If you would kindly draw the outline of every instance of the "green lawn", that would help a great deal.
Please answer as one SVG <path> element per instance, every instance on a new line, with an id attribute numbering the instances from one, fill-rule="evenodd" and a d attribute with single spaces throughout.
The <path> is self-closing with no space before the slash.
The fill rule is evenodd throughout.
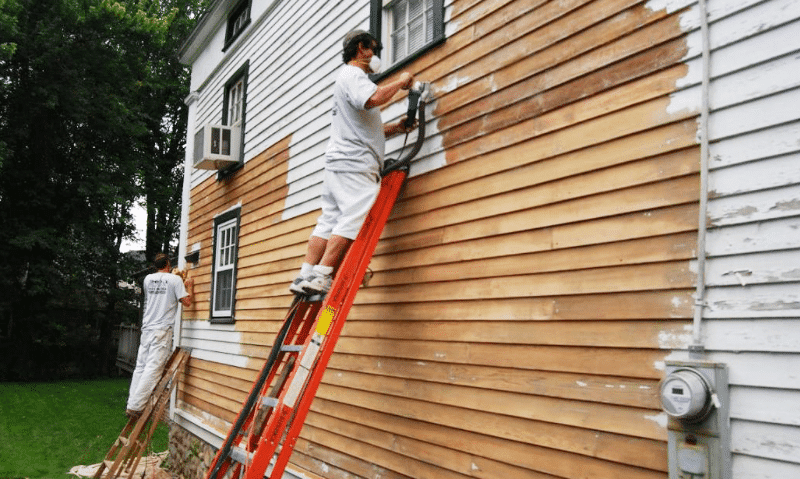
<path id="1" fill-rule="evenodd" d="M 61 479 L 71 478 L 67 473 L 72 466 L 99 463 L 105 456 L 127 421 L 124 413 L 130 379 L 112 379 L 89 381 L 70 381 L 51 383 L 0 383 L 0 478 Z M 167 428 L 162 424 L 156 429 L 149 451 L 158 452 L 166 450 L 168 445 Z"/>

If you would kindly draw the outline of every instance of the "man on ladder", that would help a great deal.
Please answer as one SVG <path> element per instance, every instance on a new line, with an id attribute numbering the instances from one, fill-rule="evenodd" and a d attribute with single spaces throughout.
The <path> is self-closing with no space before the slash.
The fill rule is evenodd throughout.
<path id="1" fill-rule="evenodd" d="M 405 116 L 397 122 L 383 125 L 379 107 L 389 102 L 400 89 L 409 90 L 414 82 L 414 75 L 405 71 L 393 82 L 379 87 L 369 79 L 368 74 L 377 74 L 380 70 L 380 44 L 368 31 L 354 30 L 346 35 L 343 42 L 343 60 L 345 64 L 334 85 L 334 104 L 332 110 L 331 135 L 325 156 L 326 163 L 322 198 L 322 213 L 309 240 L 307 253 L 299 275 L 290 285 L 289 290 L 298 294 L 326 294 L 330 288 L 334 270 L 357 235 L 380 190 L 380 172 L 383 167 L 385 138 L 413 130 L 415 123 L 407 124 Z"/>
<path id="2" fill-rule="evenodd" d="M 172 333 L 174 324 L 180 317 L 178 303 L 188 308 L 192 302 L 193 279 L 182 280 L 180 276 L 170 273 L 171 264 L 167 255 L 160 253 L 155 257 L 154 266 L 158 271 L 145 277 L 143 284 L 145 297 L 141 336 L 136 365 L 132 378 L 126 412 L 129 417 L 135 418 L 140 415 L 160 377 L 163 369 L 172 351 Z"/>

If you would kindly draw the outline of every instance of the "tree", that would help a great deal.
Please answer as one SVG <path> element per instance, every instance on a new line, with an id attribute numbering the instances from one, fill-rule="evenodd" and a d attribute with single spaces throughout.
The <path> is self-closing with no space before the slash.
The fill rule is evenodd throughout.
<path id="1" fill-rule="evenodd" d="M 141 195 L 158 203 L 151 191 L 181 182 L 180 172 L 185 124 L 181 93 L 187 90 L 186 74 L 178 68 L 174 35 L 184 39 L 194 20 L 186 17 L 197 8 L 189 1 L 146 2 L 97 0 L 36 2 L 32 0 L 0 0 L 0 137 L 6 142 L 0 146 L 0 286 L 5 293 L 0 299 L 0 336 L 5 336 L 4 345 L 14 344 L 15 354 L 0 353 L 15 363 L 0 365 L 0 378 L 43 375 L 49 366 L 41 362 L 61 350 L 74 350 L 75 344 L 100 346 L 98 362 L 107 366 L 113 328 L 120 320 L 118 309 L 125 299 L 116 284 L 136 266 L 126 265 L 118 250 L 122 240 L 133 235 L 131 206 Z M 165 238 L 176 231 L 175 218 L 163 221 Z M 153 207 L 155 211 L 174 209 L 174 202 Z M 79 337 L 80 330 L 95 335 L 91 338 Z"/>

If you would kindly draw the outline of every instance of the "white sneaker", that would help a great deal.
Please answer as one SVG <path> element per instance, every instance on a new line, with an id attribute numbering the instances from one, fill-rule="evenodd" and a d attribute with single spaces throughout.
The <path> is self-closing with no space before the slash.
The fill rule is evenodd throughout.
<path id="1" fill-rule="evenodd" d="M 328 293 L 332 284 L 332 275 L 320 273 L 320 272 L 314 270 L 313 276 L 308 280 L 301 282 L 298 286 L 304 289 L 306 293 L 321 294 L 323 295 Z"/>
<path id="2" fill-rule="evenodd" d="M 312 276 L 306 276 L 300 275 L 290 284 L 289 289 L 292 293 L 299 294 L 307 294 L 303 287 L 304 284 L 308 284 L 310 279 L 312 279 Z"/>

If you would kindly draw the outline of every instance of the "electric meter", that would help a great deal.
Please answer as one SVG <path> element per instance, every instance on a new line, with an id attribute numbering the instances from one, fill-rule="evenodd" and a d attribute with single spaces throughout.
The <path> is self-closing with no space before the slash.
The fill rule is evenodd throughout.
<path id="1" fill-rule="evenodd" d="M 669 415 L 677 419 L 688 421 L 698 421 L 704 419 L 711 410 L 712 400 L 712 391 L 705 377 L 697 371 L 690 369 L 677 369 L 665 377 L 661 384 L 660 396 L 663 409 Z"/>

